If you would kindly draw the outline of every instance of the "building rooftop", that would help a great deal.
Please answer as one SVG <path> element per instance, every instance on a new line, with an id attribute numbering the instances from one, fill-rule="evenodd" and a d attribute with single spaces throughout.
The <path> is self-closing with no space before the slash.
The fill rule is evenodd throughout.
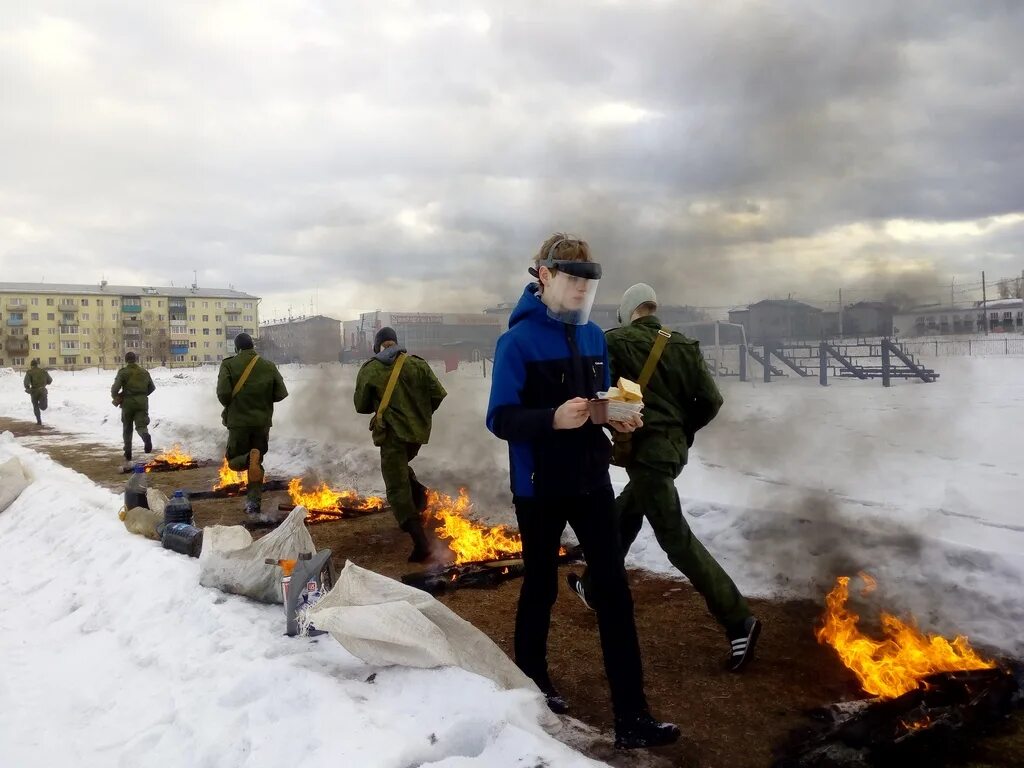
<path id="1" fill-rule="evenodd" d="M 154 296 L 180 298 L 184 297 L 203 298 L 224 298 L 258 300 L 259 297 L 233 289 L 215 288 L 205 288 L 186 286 L 179 287 L 143 286 L 139 285 L 85 284 L 0 282 L 0 294 L 23 293 L 64 293 L 88 295 L 133 296 Z"/>
<path id="2" fill-rule="evenodd" d="M 318 315 L 302 316 L 280 319 L 272 319 L 261 322 L 261 328 L 300 324 L 317 320 L 324 320 L 336 323 L 340 323 L 341 321 L 328 316 Z"/>

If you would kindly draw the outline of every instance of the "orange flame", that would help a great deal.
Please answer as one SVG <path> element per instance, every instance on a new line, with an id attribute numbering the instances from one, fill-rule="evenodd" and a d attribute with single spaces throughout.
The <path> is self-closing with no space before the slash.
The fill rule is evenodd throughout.
<path id="1" fill-rule="evenodd" d="M 995 664 L 977 655 L 964 636 L 956 636 L 951 642 L 939 635 L 924 635 L 912 624 L 906 624 L 893 615 L 883 612 L 881 618 L 884 639 L 876 640 L 862 634 L 856 627 L 860 617 L 846 609 L 850 576 L 838 577 L 836 586 L 826 597 L 826 612 L 823 618 L 823 626 L 816 631 L 818 641 L 832 646 L 839 654 L 844 664 L 856 674 L 864 690 L 885 699 L 894 698 L 919 687 L 922 679 L 934 673 L 993 668 Z M 872 589 L 874 581 L 868 577 L 864 580 Z"/>
<path id="2" fill-rule="evenodd" d="M 293 478 L 289 481 L 288 492 L 293 504 L 297 506 L 304 506 L 309 513 L 341 511 L 345 508 L 364 510 L 381 509 L 384 505 L 384 499 L 375 496 L 365 497 L 360 496 L 353 490 L 335 490 L 323 483 L 309 492 L 304 492 L 301 478 Z"/>
<path id="3" fill-rule="evenodd" d="M 218 471 L 218 482 L 213 486 L 213 490 L 219 490 L 230 487 L 233 488 L 237 486 L 244 489 L 247 485 L 247 471 L 236 471 L 229 468 L 227 460 L 225 458 L 222 464 Z"/>
<path id="4" fill-rule="evenodd" d="M 153 467 L 163 464 L 175 466 L 187 466 L 195 463 L 194 457 L 185 452 L 179 444 L 174 444 L 170 449 L 154 456 L 145 466 L 147 472 L 151 471 Z"/>
<path id="5" fill-rule="evenodd" d="M 520 534 L 501 525 L 488 527 L 469 518 L 472 508 L 472 502 L 465 488 L 460 488 L 458 498 L 454 499 L 446 494 L 432 490 L 427 491 L 427 514 L 440 523 L 435 533 L 445 541 L 456 557 L 456 565 L 472 562 L 507 559 L 521 556 L 522 546 Z M 560 554 L 565 554 L 565 548 L 560 548 Z"/>

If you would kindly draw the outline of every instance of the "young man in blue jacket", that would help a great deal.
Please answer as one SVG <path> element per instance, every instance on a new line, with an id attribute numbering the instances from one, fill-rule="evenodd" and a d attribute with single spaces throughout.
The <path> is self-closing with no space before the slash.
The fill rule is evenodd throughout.
<path id="1" fill-rule="evenodd" d="M 595 588 L 596 608 L 604 661 L 615 716 L 616 746 L 624 749 L 672 744 L 680 735 L 676 725 L 656 721 L 648 712 L 631 595 L 623 563 L 609 468 L 612 447 L 602 428 L 590 421 L 588 401 L 610 386 L 605 335 L 589 318 L 601 270 L 584 242 L 556 233 L 543 244 L 530 270 L 537 282 L 528 285 L 510 318 L 509 330 L 498 339 L 486 422 L 489 430 L 509 444 L 512 495 L 523 544 L 524 576 L 517 610 L 514 642 L 516 662 L 544 693 L 550 708 L 557 713 L 567 712 L 568 705 L 549 679 L 546 651 L 551 612 L 558 591 L 558 552 L 565 525 L 570 524 L 584 551 Z M 642 424 L 638 416 L 633 422 L 612 424 L 614 429 L 628 433 Z"/>

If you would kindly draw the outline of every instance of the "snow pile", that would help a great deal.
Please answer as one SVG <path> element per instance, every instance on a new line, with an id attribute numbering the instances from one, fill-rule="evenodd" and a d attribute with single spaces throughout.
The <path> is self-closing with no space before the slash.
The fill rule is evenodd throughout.
<path id="1" fill-rule="evenodd" d="M 491 681 L 458 669 L 372 668 L 357 660 L 335 643 L 283 637 L 284 617 L 280 607 L 258 604 L 198 586 L 198 563 L 126 532 L 116 517 L 122 500 L 77 474 L 12 442 L 9 435 L 0 441 L 0 462 L 17 456 L 36 479 L 0 517 L 0 559 L 5 573 L 0 598 L 0 710 L 0 750 L 4 765 L 130 765 L 274 767 L 283 765 L 434 766 L 441 768 L 597 765 L 548 736 L 539 724 L 547 714 L 539 695 L 523 691 L 500 691 Z"/>

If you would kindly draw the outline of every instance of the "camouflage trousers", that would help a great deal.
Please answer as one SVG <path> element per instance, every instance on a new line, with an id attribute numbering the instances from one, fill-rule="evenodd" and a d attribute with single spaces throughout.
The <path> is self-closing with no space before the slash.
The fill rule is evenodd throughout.
<path id="1" fill-rule="evenodd" d="M 263 471 L 263 460 L 269 448 L 269 440 L 270 428 L 250 427 L 228 428 L 228 436 L 225 454 L 230 469 L 237 471 L 247 471 L 249 460 L 249 454 L 252 449 L 257 449 L 260 454 L 259 463 L 261 475 Z M 262 483 L 247 483 L 247 500 L 259 503 L 262 498 Z"/>
<path id="2" fill-rule="evenodd" d="M 123 437 L 124 451 L 129 456 L 131 452 L 133 427 L 140 437 L 144 439 L 149 435 L 147 428 L 150 422 L 148 409 L 133 409 L 122 406 L 121 417 L 123 429 Z"/>
<path id="3" fill-rule="evenodd" d="M 41 412 L 46 410 L 48 406 L 48 397 L 46 388 L 39 390 L 32 390 L 30 394 L 34 415 L 38 423 L 41 421 Z"/>
<path id="4" fill-rule="evenodd" d="M 388 436 L 380 446 L 381 470 L 386 489 L 387 500 L 400 527 L 410 520 L 418 516 L 426 507 L 426 488 L 418 480 L 409 462 L 416 457 L 420 449 L 420 444 L 408 443 Z"/>
<path id="5" fill-rule="evenodd" d="M 616 500 L 623 556 L 628 553 L 646 518 L 660 546 L 672 564 L 685 576 L 704 599 L 710 612 L 723 627 L 730 629 L 750 615 L 749 606 L 731 578 L 693 533 L 684 517 L 674 480 L 682 470 L 686 455 L 685 435 L 652 437 L 638 442 L 632 461 L 626 469 L 629 481 Z"/>

